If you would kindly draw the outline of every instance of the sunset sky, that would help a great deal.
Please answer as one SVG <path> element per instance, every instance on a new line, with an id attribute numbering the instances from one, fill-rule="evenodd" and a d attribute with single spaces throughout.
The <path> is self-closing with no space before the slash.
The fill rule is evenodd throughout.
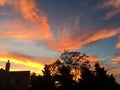
<path id="1" fill-rule="evenodd" d="M 4 69 L 6 61 L 10 59 L 11 65 L 11 71 L 18 70 L 29 70 L 32 72 L 40 73 L 44 65 L 54 62 L 60 55 L 60 53 L 67 49 L 82 52 L 80 53 L 85 53 L 91 57 L 90 61 L 99 61 L 101 65 L 105 67 L 109 71 L 107 72 L 113 73 L 116 78 L 120 83 L 120 0 L 0 0 L 0 67 Z"/>

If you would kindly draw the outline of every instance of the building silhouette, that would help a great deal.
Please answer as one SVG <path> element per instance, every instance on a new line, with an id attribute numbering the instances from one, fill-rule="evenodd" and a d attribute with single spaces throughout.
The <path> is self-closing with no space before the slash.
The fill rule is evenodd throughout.
<path id="1" fill-rule="evenodd" d="M 0 90 L 28 90 L 29 85 L 30 71 L 9 71 L 10 69 L 10 64 L 9 59 L 7 63 L 6 62 L 5 71 L 4 69 L 0 69 Z"/>

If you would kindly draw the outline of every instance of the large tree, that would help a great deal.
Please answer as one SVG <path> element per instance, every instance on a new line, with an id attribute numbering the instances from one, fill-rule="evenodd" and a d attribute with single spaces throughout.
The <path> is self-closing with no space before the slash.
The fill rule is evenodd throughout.
<path id="1" fill-rule="evenodd" d="M 105 68 L 100 66 L 99 63 L 95 63 L 91 65 L 91 61 L 90 63 L 88 57 L 85 53 L 65 51 L 62 54 L 61 52 L 60 58 L 58 58 L 55 62 L 51 64 L 45 65 L 43 72 L 43 76 L 39 76 L 36 81 L 36 78 L 32 76 L 33 80 L 39 88 L 38 90 L 39 90 L 41 86 L 41 90 L 60 90 L 68 89 L 73 90 L 86 90 L 87 88 L 95 90 L 100 89 L 108 89 L 110 88 L 114 90 L 118 90 L 120 89 L 120 85 L 116 82 L 114 76 L 113 78 L 113 74 L 107 74 L 107 70 L 105 70 Z M 35 87 L 35 85 L 33 82 L 33 86 Z M 35 89 L 30 89 L 33 90 Z M 94 66 L 94 70 L 93 68 Z M 97 85 L 97 89 L 96 87 Z"/>

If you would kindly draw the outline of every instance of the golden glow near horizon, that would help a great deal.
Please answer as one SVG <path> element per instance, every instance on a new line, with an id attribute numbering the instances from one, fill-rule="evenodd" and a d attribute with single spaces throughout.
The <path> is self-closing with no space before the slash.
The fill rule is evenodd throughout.
<path id="1" fill-rule="evenodd" d="M 14 58 L 12 58 L 0 57 L 0 61 L 5 62 L 7 62 L 7 60 L 10 60 L 11 64 L 12 62 L 17 64 L 22 65 L 28 66 L 28 69 L 27 70 L 31 70 L 29 71 L 34 72 L 38 74 L 41 74 L 41 71 L 44 67 L 45 66 L 39 63 L 35 62 L 34 62 L 27 60 L 26 61 L 18 60 Z M 24 69 L 20 68 L 16 68 L 18 67 L 14 68 L 11 68 L 10 71 L 24 71 Z M 26 68 L 25 67 L 25 69 L 26 69 Z M 30 68 L 31 69 L 29 69 L 29 68 Z"/>

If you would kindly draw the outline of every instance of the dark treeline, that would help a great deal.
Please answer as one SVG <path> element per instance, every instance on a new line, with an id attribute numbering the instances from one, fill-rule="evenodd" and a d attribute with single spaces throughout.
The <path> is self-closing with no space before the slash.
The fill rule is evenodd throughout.
<path id="1" fill-rule="evenodd" d="M 85 53 L 81 54 L 80 52 L 73 52 L 65 51 L 65 52 L 61 54 L 60 58 L 53 63 L 48 65 L 45 65 L 43 72 L 43 75 L 36 76 L 36 74 L 34 73 L 31 75 L 30 80 L 30 86 L 29 90 L 89 90 L 106 90 L 104 89 L 111 90 L 120 90 L 120 86 L 116 81 L 113 75 L 114 74 L 108 74 L 104 67 L 101 67 L 99 63 L 98 62 L 94 63 L 91 63 L 88 59 L 89 55 L 88 57 Z"/>

